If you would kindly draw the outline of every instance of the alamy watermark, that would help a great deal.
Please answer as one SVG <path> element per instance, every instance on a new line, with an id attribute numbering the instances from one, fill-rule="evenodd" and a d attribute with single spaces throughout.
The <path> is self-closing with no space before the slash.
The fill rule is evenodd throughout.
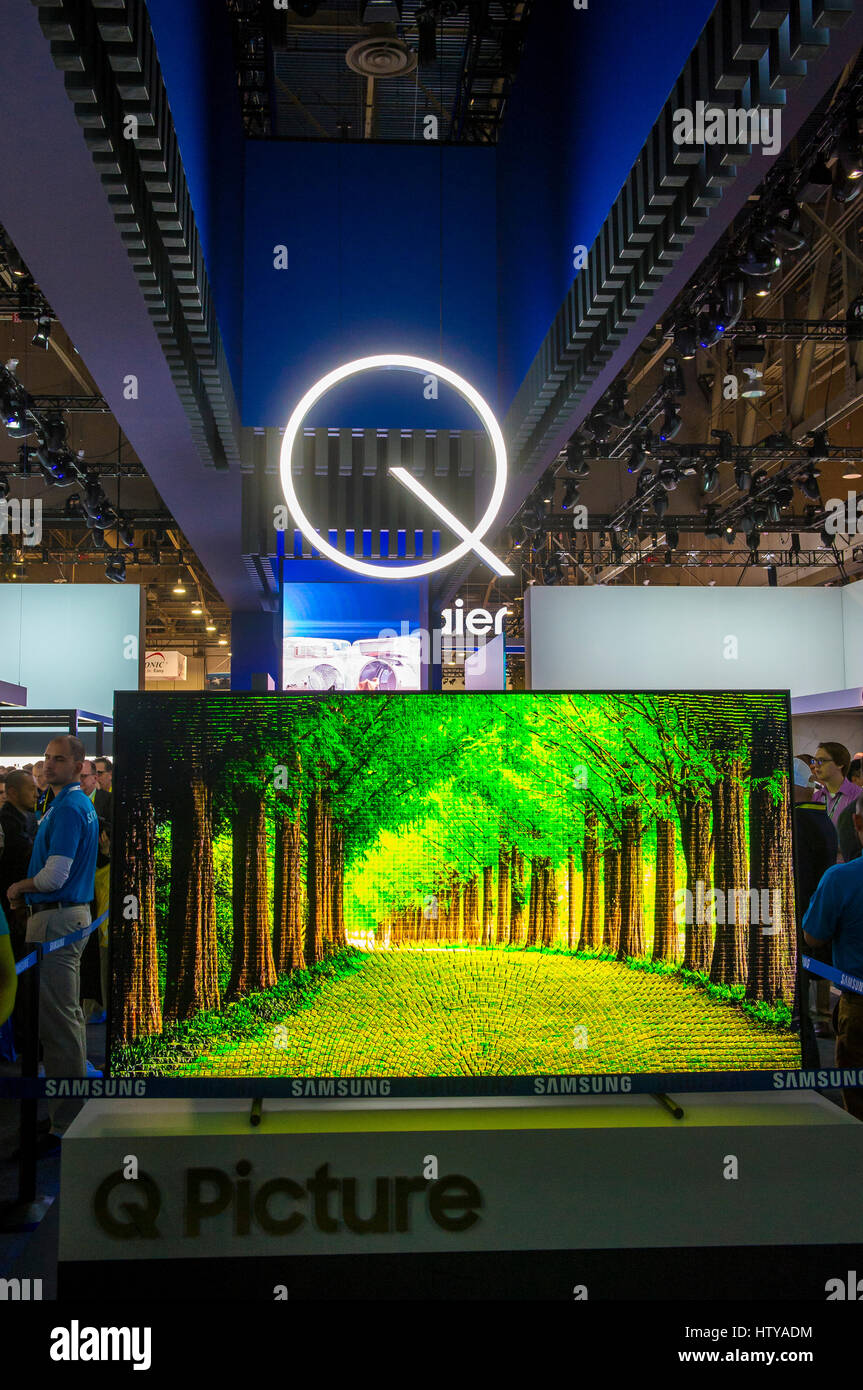
<path id="1" fill-rule="evenodd" d="M 762 925 L 765 935 L 777 934 L 780 929 L 782 910 L 781 890 L 775 890 L 742 887 L 725 890 L 710 886 L 699 880 L 694 885 L 694 893 L 687 888 L 676 889 L 674 896 L 675 925 L 704 925 L 714 921 L 719 926 L 743 920 L 752 925 Z"/>
<path id="2" fill-rule="evenodd" d="M 761 145 L 764 155 L 776 155 L 781 148 L 781 108 L 774 106 L 750 108 L 729 108 L 709 105 L 703 101 L 696 101 L 694 108 L 677 108 L 673 114 L 673 140 L 676 145 L 703 145 L 740 146 Z"/>
<path id="3" fill-rule="evenodd" d="M 42 499 L 25 498 L 0 499 L 0 535 L 18 535 L 22 537 L 24 546 L 38 546 L 42 539 Z"/>

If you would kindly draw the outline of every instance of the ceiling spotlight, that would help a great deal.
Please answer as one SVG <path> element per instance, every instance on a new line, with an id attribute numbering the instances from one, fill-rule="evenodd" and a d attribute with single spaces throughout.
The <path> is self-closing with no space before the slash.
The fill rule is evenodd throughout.
<path id="1" fill-rule="evenodd" d="M 745 280 L 741 275 L 731 271 L 722 277 L 719 284 L 719 292 L 726 331 L 737 323 L 743 311 L 746 287 Z"/>
<path id="2" fill-rule="evenodd" d="M 706 495 L 712 493 L 718 489 L 720 478 L 718 465 L 712 462 L 704 463 L 702 474 L 700 489 L 702 493 Z"/>
<path id="3" fill-rule="evenodd" d="M 751 278 L 768 277 L 781 266 L 781 258 L 775 250 L 769 238 L 762 233 L 755 233 L 748 240 L 744 254 L 737 262 L 738 269 L 745 275 Z"/>
<path id="4" fill-rule="evenodd" d="M 590 466 L 584 455 L 584 446 L 580 440 L 576 439 L 570 441 L 565 450 L 566 464 L 567 470 L 575 476 L 584 477 L 588 476 L 590 472 Z"/>
<path id="5" fill-rule="evenodd" d="M 781 508 L 776 496 L 768 496 L 765 500 L 767 518 L 770 522 L 779 523 L 781 516 Z"/>
<path id="6" fill-rule="evenodd" d="M 629 473 L 638 473 L 645 465 L 647 461 L 647 451 L 641 443 L 635 443 L 632 448 L 626 466 Z"/>
<path id="7" fill-rule="evenodd" d="M 676 489 L 680 480 L 680 472 L 675 462 L 666 460 L 662 463 L 657 472 L 657 476 L 661 485 L 668 491 Z"/>
<path id="8" fill-rule="evenodd" d="M 799 210 L 794 200 L 788 200 L 779 207 L 768 226 L 767 234 L 774 245 L 788 251 L 796 251 L 804 249 L 806 241 L 800 230 L 800 219 Z"/>
<path id="9" fill-rule="evenodd" d="M 861 472 L 858 464 L 852 461 L 847 461 L 844 467 L 842 475 L 843 479 L 856 479 L 862 477 Z"/>
<path id="10" fill-rule="evenodd" d="M 829 457 L 829 435 L 826 429 L 822 428 L 812 432 L 812 441 L 807 451 L 809 457 L 814 460 L 819 461 L 823 460 Z"/>
<path id="11" fill-rule="evenodd" d="M 833 190 L 833 196 L 837 203 L 848 205 L 857 199 L 863 187 L 863 180 L 847 175 L 838 163 L 835 167 Z"/>
<path id="12" fill-rule="evenodd" d="M 698 323 L 698 342 L 701 347 L 707 348 L 715 344 L 725 331 L 726 327 L 722 305 L 718 301 L 713 301 L 699 314 Z"/>
<path id="13" fill-rule="evenodd" d="M 580 492 L 578 484 L 574 481 L 570 481 L 565 488 L 561 504 L 563 509 L 569 509 L 578 503 Z"/>
<path id="14" fill-rule="evenodd" d="M 682 420 L 678 403 L 668 398 L 665 403 L 663 421 L 659 433 L 660 440 L 666 442 L 674 438 L 679 432 L 682 426 Z"/>
<path id="15" fill-rule="evenodd" d="M 202 616 L 202 609 L 197 605 L 190 610 L 193 616 Z"/>
<path id="16" fill-rule="evenodd" d="M 669 502 L 668 495 L 664 489 L 660 487 L 655 492 L 652 500 L 655 514 L 660 519 L 664 517 L 667 511 Z"/>
<path id="17" fill-rule="evenodd" d="M 110 582 L 117 583 L 126 583 L 126 565 L 125 556 L 114 554 L 107 562 L 105 568 L 106 577 Z"/>
<path id="18" fill-rule="evenodd" d="M 690 318 L 678 324 L 674 329 L 673 342 L 675 348 L 686 361 L 695 357 L 698 341 L 695 324 Z"/>
<path id="19" fill-rule="evenodd" d="M 712 539 L 721 539 L 722 532 L 716 518 L 716 508 L 710 505 L 706 511 L 706 516 L 704 532 L 705 538 Z"/>
<path id="20" fill-rule="evenodd" d="M 804 496 L 813 501 L 820 501 L 820 490 L 818 482 L 819 470 L 813 466 L 798 478 L 797 482 L 800 489 Z"/>
<path id="21" fill-rule="evenodd" d="M 34 346 L 39 346 L 47 351 L 51 334 L 51 316 L 42 314 L 38 317 L 36 331 L 31 341 Z"/>
<path id="22" fill-rule="evenodd" d="M 216 625 L 209 622 L 206 626 L 206 631 L 211 632 L 215 632 L 217 629 Z"/>
<path id="23" fill-rule="evenodd" d="M 851 301 L 846 312 L 846 323 L 848 336 L 850 340 L 859 341 L 863 336 L 863 293 Z"/>
<path id="24" fill-rule="evenodd" d="M 6 427 L 8 434 L 14 437 L 21 437 L 31 432 L 28 426 L 26 401 L 22 392 L 13 388 L 9 388 L 4 391 L 0 405 L 3 421 Z"/>
<path id="25" fill-rule="evenodd" d="M 736 542 L 736 529 L 732 522 L 725 526 L 725 538 L 726 542 L 729 546 L 733 546 Z"/>
<path id="26" fill-rule="evenodd" d="M 733 456 L 732 437 L 730 431 L 722 429 L 711 429 L 711 437 L 717 440 L 719 444 L 719 449 L 718 458 L 719 462 L 732 462 Z"/>
<path id="27" fill-rule="evenodd" d="M 218 641 L 218 645 L 223 646 L 227 645 L 227 638 L 219 638 Z"/>
<path id="28" fill-rule="evenodd" d="M 760 398 L 766 396 L 766 390 L 762 384 L 763 380 L 763 374 L 761 368 L 757 366 L 745 366 L 743 370 L 748 380 L 745 386 L 740 392 L 741 398 L 752 399 Z"/>
<path id="29" fill-rule="evenodd" d="M 863 178 L 863 152 L 861 148 L 856 116 L 852 114 L 845 124 L 839 136 L 836 147 L 839 163 L 846 177 L 850 180 L 855 181 Z"/>
<path id="30" fill-rule="evenodd" d="M 173 587 L 172 592 L 174 594 L 180 596 L 184 595 L 187 591 L 185 586 L 178 580 L 177 584 Z"/>
<path id="31" fill-rule="evenodd" d="M 771 291 L 771 279 L 761 280 L 755 292 L 756 297 L 768 297 Z"/>
<path id="32" fill-rule="evenodd" d="M 668 528 L 666 531 L 666 542 L 669 548 L 672 550 L 676 549 L 679 543 L 679 534 L 677 528 Z"/>
<path id="33" fill-rule="evenodd" d="M 123 518 L 118 518 L 117 529 L 118 538 L 123 544 L 129 548 L 133 548 L 135 543 L 134 536 L 134 529 L 131 522 Z"/>
<path id="34" fill-rule="evenodd" d="M 676 396 L 684 396 L 686 392 L 685 382 L 680 362 L 674 355 L 669 353 L 663 360 L 664 381 L 667 391 Z"/>
<path id="35" fill-rule="evenodd" d="M 793 485 L 786 481 L 775 484 L 774 495 L 781 508 L 785 508 L 792 503 L 794 494 L 793 489 Z"/>
<path id="36" fill-rule="evenodd" d="M 833 183 L 833 176 L 823 157 L 819 157 L 806 173 L 802 186 L 798 190 L 797 194 L 799 202 L 808 203 L 819 201 L 827 194 Z"/>
<path id="37" fill-rule="evenodd" d="M 748 461 L 742 460 L 735 467 L 734 474 L 736 487 L 742 492 L 750 492 L 752 485 L 752 477 L 751 466 Z"/>

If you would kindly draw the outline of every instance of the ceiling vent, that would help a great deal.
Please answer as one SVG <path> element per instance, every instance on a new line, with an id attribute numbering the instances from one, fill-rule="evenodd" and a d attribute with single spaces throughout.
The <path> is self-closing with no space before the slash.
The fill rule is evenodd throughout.
<path id="1" fill-rule="evenodd" d="M 394 34 L 378 34 L 363 39 L 352 46 L 346 53 L 346 61 L 349 68 L 363 78 L 386 78 L 406 76 L 417 68 L 417 54 Z"/>

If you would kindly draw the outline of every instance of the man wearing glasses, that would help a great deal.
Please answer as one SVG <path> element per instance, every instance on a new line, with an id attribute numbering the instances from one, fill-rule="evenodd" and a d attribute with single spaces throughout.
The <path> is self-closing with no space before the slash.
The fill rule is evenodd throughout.
<path id="1" fill-rule="evenodd" d="M 46 749 L 44 769 L 46 782 L 55 795 L 39 824 L 29 865 L 29 877 L 12 884 L 7 891 L 11 907 L 26 899 L 29 915 L 26 934 L 28 942 L 48 942 L 75 932 L 90 923 L 99 835 L 97 814 L 90 800 L 80 788 L 80 775 L 86 759 L 83 744 L 70 734 L 53 739 Z M 40 1029 L 46 1077 L 82 1077 L 86 1075 L 86 1025 L 80 1005 L 80 960 L 86 942 L 79 940 L 43 957 L 40 975 Z M 67 1122 L 63 1118 L 64 1101 L 49 1104 L 52 1133 L 42 1152 L 54 1150 Z"/>

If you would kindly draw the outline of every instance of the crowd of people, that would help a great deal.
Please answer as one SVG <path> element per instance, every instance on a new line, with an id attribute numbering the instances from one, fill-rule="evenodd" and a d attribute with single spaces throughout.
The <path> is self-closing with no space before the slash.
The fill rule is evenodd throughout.
<path id="1" fill-rule="evenodd" d="M 22 1044 L 24 1021 L 16 987 L 15 962 L 27 955 L 34 942 L 47 942 L 72 934 L 108 912 L 113 765 L 107 757 L 87 758 L 83 744 L 74 736 L 62 734 L 48 743 L 44 759 L 21 767 L 0 768 L 0 1023 L 12 1017 L 5 1036 L 5 1055 L 13 1057 Z M 86 1057 L 87 1023 L 105 1020 L 108 980 L 108 919 L 85 940 L 74 942 L 42 957 L 39 991 L 39 1032 L 46 1077 L 78 1077 L 97 1073 Z M 39 1145 L 42 1152 L 53 1152 L 71 1116 L 68 1103 L 51 1103 Z"/>

